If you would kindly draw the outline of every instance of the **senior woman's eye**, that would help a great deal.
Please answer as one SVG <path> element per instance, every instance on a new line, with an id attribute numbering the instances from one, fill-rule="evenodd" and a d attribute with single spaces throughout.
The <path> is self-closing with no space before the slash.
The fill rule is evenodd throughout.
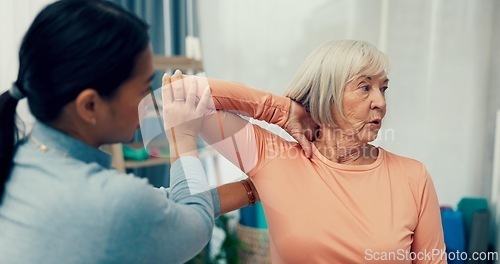
<path id="1" fill-rule="evenodd" d="M 388 88 L 387 86 L 383 86 L 385 87 L 381 87 L 380 90 L 382 93 L 385 93 Z"/>
<path id="2" fill-rule="evenodd" d="M 368 92 L 370 87 L 368 85 L 364 85 L 366 86 L 362 86 L 358 88 L 361 89 L 363 91 Z"/>

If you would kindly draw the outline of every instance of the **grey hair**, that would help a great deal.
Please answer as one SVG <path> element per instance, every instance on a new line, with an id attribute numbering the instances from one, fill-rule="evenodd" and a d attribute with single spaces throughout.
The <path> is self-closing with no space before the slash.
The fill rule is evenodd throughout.
<path id="1" fill-rule="evenodd" d="M 345 118 L 342 102 L 345 87 L 347 83 L 360 76 L 374 76 L 384 72 L 387 73 L 389 66 L 388 59 L 384 53 L 368 42 L 355 40 L 341 40 L 339 41 L 330 41 L 323 44 L 311 53 L 307 58 L 287 88 L 284 95 L 304 106 L 310 113 L 314 121 L 319 124 L 334 124 L 333 118 L 332 105 L 337 108 L 342 118 Z"/>

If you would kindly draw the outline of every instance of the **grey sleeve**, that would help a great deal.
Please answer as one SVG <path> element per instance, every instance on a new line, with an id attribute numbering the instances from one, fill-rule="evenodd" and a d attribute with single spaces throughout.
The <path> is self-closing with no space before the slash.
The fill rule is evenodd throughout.
<path id="1" fill-rule="evenodd" d="M 197 158 L 189 156 L 179 158 L 173 165 L 172 164 L 170 182 L 171 190 L 170 199 L 176 202 L 181 202 L 188 199 L 190 203 L 193 198 L 197 200 L 200 198 L 211 201 L 212 208 L 211 213 L 214 217 L 218 217 L 220 212 L 220 207 L 219 196 L 216 188 L 211 188 L 209 187 L 207 178 L 200 160 Z"/>
<path id="2" fill-rule="evenodd" d="M 116 233 L 115 231 L 117 244 L 130 244 L 122 248 L 136 249 L 131 251 L 122 252 L 130 260 L 136 259 L 141 262 L 146 261 L 150 263 L 183 263 L 192 258 L 206 246 L 212 234 L 214 223 L 214 216 L 219 214 L 219 202 L 217 190 L 208 190 L 207 179 L 203 168 L 199 159 L 194 157 L 183 157 L 171 165 L 171 186 L 170 190 L 163 188 L 157 189 L 142 181 L 139 185 L 136 178 L 134 187 L 127 190 L 128 198 L 120 200 L 119 212 L 115 213 Z"/>
<path id="3" fill-rule="evenodd" d="M 219 214 L 219 203 L 218 194 L 213 196 L 213 191 L 209 191 L 208 180 L 201 162 L 198 158 L 188 156 L 181 158 L 172 164 L 170 175 L 170 187 L 169 200 L 175 202 L 171 207 L 170 214 L 165 215 L 165 219 L 169 219 L 168 224 L 171 230 L 168 232 L 175 241 L 171 241 L 170 253 L 165 255 L 169 256 L 169 260 L 173 262 L 184 262 L 188 260 L 203 249 L 208 242 L 211 236 L 214 224 L 214 216 Z M 215 201 L 214 196 L 217 198 Z"/>

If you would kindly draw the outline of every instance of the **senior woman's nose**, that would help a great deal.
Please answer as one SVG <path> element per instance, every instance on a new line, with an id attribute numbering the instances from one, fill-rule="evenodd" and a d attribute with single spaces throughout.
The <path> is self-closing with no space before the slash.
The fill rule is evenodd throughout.
<path id="1" fill-rule="evenodd" d="M 372 95 L 371 108 L 374 109 L 378 108 L 381 109 L 385 109 L 386 105 L 385 96 L 383 92 L 379 90 L 375 91 L 377 92 L 372 93 Z"/>

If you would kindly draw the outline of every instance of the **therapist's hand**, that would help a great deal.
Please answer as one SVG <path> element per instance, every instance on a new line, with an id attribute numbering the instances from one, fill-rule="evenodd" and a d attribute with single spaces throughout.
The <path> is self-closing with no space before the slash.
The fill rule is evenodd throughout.
<path id="1" fill-rule="evenodd" d="M 187 152 L 196 151 L 196 137 L 201 128 L 203 121 L 203 114 L 210 97 L 210 90 L 208 87 L 204 89 L 200 100 L 196 105 L 197 80 L 193 77 L 188 77 L 187 87 L 185 88 L 182 74 L 178 69 L 172 77 L 167 74 L 163 75 L 162 84 L 163 112 L 164 127 L 167 137 L 170 143 L 174 148 L 170 149 L 175 151 L 177 156 L 179 156 Z"/>
<path id="2" fill-rule="evenodd" d="M 313 121 L 310 115 L 303 106 L 292 100 L 289 114 L 288 119 L 283 128 L 287 132 L 300 144 L 307 158 L 311 158 L 313 150 L 311 141 L 315 139 L 316 132 L 319 128 L 319 125 Z"/>

